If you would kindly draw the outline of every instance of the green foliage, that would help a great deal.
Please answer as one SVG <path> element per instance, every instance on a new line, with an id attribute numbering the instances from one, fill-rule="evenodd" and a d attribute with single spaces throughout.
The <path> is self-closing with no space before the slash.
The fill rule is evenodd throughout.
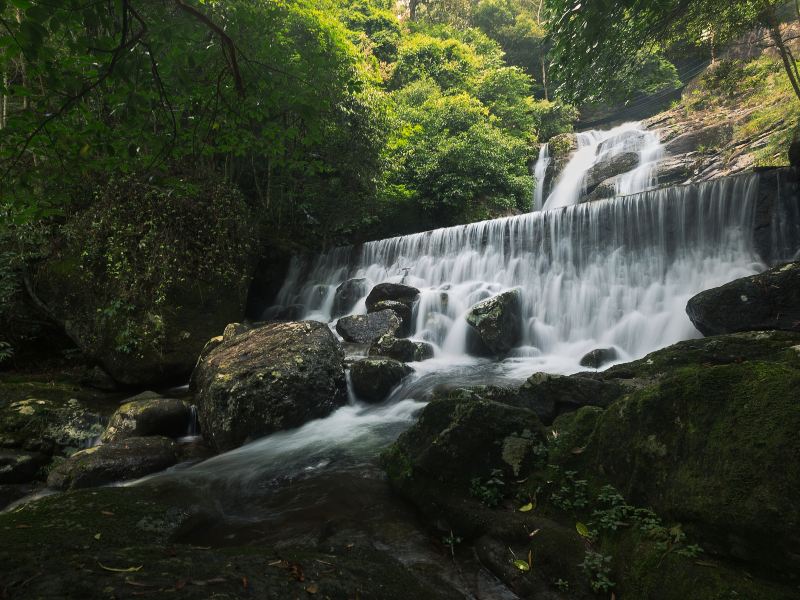
<path id="1" fill-rule="evenodd" d="M 415 34 L 405 39 L 399 50 L 391 82 L 392 88 L 400 88 L 414 81 L 427 77 L 431 78 L 443 90 L 464 89 L 469 81 L 476 75 L 480 62 L 477 54 L 471 46 L 452 38 L 444 39 L 423 34 Z"/>
<path id="2" fill-rule="evenodd" d="M 551 503 L 558 508 L 566 512 L 575 513 L 586 508 L 589 504 L 588 497 L 588 481 L 586 480 L 577 478 L 578 474 L 576 471 L 565 471 L 561 476 L 555 490 L 551 493 L 550 498 Z M 556 473 L 559 474 L 559 469 L 555 468 Z"/>
<path id="3" fill-rule="evenodd" d="M 615 584 L 610 578 L 612 557 L 588 549 L 585 554 L 584 559 L 580 566 L 587 576 L 592 590 L 596 592 L 608 592 L 614 588 Z"/>
<path id="4" fill-rule="evenodd" d="M 499 505 L 503 498 L 505 483 L 502 471 L 498 469 L 494 469 L 488 478 L 484 479 L 478 477 L 471 480 L 470 490 L 470 494 L 479 500 L 489 508 L 493 508 Z"/>

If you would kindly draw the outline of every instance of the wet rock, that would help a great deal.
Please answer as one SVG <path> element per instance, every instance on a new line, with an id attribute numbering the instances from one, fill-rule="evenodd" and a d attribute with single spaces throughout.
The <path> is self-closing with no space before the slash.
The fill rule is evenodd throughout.
<path id="1" fill-rule="evenodd" d="M 136 479 L 166 469 L 178 461 L 175 443 L 169 438 L 153 436 L 151 437 L 133 437 L 86 449 L 75 453 L 51 471 L 47 481 L 49 487 L 62 490 L 102 486 L 113 482 Z"/>
<path id="2" fill-rule="evenodd" d="M 344 370 L 344 355 L 338 342 L 325 323 L 305 321 L 285 323 L 273 323 L 254 329 L 221 344 L 209 352 L 197 366 L 191 380 L 191 388 L 195 394 L 199 420 L 204 436 L 217 451 L 224 451 L 276 431 L 297 427 L 310 420 L 325 417 L 347 400 Z"/>
<path id="3" fill-rule="evenodd" d="M 392 310 L 397 314 L 401 321 L 401 325 L 396 334 L 399 337 L 405 337 L 411 334 L 413 322 L 413 304 L 405 304 L 401 302 L 389 300 L 376 302 L 372 307 L 371 312 L 377 312 L 385 310 Z"/>
<path id="4" fill-rule="evenodd" d="M 338 286 L 335 293 L 332 311 L 334 317 L 350 313 L 356 305 L 359 300 L 367 294 L 367 280 L 364 278 L 355 278 L 349 279 Z"/>
<path id="5" fill-rule="evenodd" d="M 263 313 L 261 318 L 265 321 L 270 321 L 289 322 L 301 319 L 305 311 L 305 307 L 300 304 L 294 304 L 290 305 L 279 305 L 268 307 Z"/>
<path id="6" fill-rule="evenodd" d="M 12 401 L 4 405 L 0 404 L 0 446 L 11 447 L 25 447 L 26 449 L 49 453 L 69 448 L 81 448 L 89 445 L 99 438 L 105 428 L 106 418 L 90 409 L 84 403 L 74 398 L 64 399 L 31 397 L 21 400 Z"/>
<path id="7" fill-rule="evenodd" d="M 640 130 L 630 130 L 621 133 L 608 140 L 602 142 L 598 145 L 597 154 L 601 155 L 608 152 L 615 147 L 621 147 L 624 151 L 635 152 L 646 142 L 646 133 Z"/>
<path id="8" fill-rule="evenodd" d="M 697 161 L 692 154 L 687 155 L 665 157 L 657 163 L 657 171 L 658 183 L 660 187 L 675 185 L 680 185 L 688 182 L 692 177 L 697 166 Z"/>
<path id="9" fill-rule="evenodd" d="M 800 332 L 800 263 L 789 263 L 757 275 L 736 280 L 720 287 L 704 291 L 690 299 L 686 311 L 696 328 L 705 335 L 712 335 L 737 332 L 767 330 L 782 330 Z"/>
<path id="10" fill-rule="evenodd" d="M 368 358 L 356 362 L 351 366 L 350 375 L 354 393 L 361 399 L 370 402 L 379 402 L 385 399 L 389 393 L 402 379 L 413 371 L 410 367 L 396 360 L 389 358 Z"/>
<path id="11" fill-rule="evenodd" d="M 612 347 L 600 348 L 592 350 L 583 356 L 580 361 L 580 366 L 598 369 L 604 365 L 619 359 L 619 355 L 616 349 Z"/>
<path id="12" fill-rule="evenodd" d="M 613 198 L 616 194 L 619 177 L 614 177 L 601 182 L 594 188 L 590 194 L 582 196 L 580 200 L 581 203 Z"/>
<path id="13" fill-rule="evenodd" d="M 585 182 L 586 190 L 587 194 L 591 194 L 594 189 L 602 182 L 606 180 L 630 171 L 638 166 L 640 159 L 639 154 L 635 152 L 624 152 L 624 153 L 613 155 L 601 161 L 595 165 L 587 172 Z"/>
<path id="14" fill-rule="evenodd" d="M 156 435 L 170 437 L 178 437 L 185 434 L 189 426 L 191 415 L 190 407 L 182 400 L 158 397 L 131 401 L 123 404 L 112 416 L 101 439 L 105 443 L 126 438 Z"/>
<path id="15" fill-rule="evenodd" d="M 229 323 L 225 328 L 223 332 L 223 341 L 228 341 L 233 338 L 246 332 L 251 328 L 247 325 L 242 323 Z"/>
<path id="16" fill-rule="evenodd" d="M 521 329 L 521 303 L 519 290 L 510 290 L 478 303 L 472 307 L 467 317 L 467 322 L 477 333 L 482 343 L 490 353 L 501 356 L 507 354 L 519 341 Z"/>
<path id="17" fill-rule="evenodd" d="M 26 483 L 22 484 L 0 484 L 0 513 L 11 504 L 33 493 L 38 489 L 37 484 L 33 483 Z"/>
<path id="18" fill-rule="evenodd" d="M 382 283 L 373 287 L 366 299 L 366 306 L 369 313 L 375 311 L 379 302 L 390 301 L 399 302 L 411 308 L 418 298 L 420 291 L 416 288 L 402 284 L 392 283 Z"/>
<path id="19" fill-rule="evenodd" d="M 578 375 L 566 376 L 543 373 L 535 373 L 511 395 L 505 397 L 503 401 L 531 410 L 545 423 L 549 424 L 560 414 L 577 410 L 584 406 L 593 406 L 606 407 L 623 394 L 623 388 L 615 382 L 605 382 Z"/>
<path id="20" fill-rule="evenodd" d="M 28 452 L 20 450 L 0 448 L 0 484 L 17 484 L 30 482 L 37 478 L 39 471 L 49 460 L 46 455 L 35 452 Z"/>
<path id="21" fill-rule="evenodd" d="M 370 344 L 376 341 L 385 334 L 393 334 L 398 331 L 401 325 L 400 317 L 392 310 L 387 309 L 365 315 L 355 315 L 341 318 L 337 321 L 336 330 L 346 342 Z"/>
<path id="22" fill-rule="evenodd" d="M 399 339 L 390 334 L 382 336 L 370 349 L 369 356 L 379 356 L 392 358 L 401 362 L 417 362 L 433 358 L 434 354 L 434 349 L 431 344 L 424 342 L 418 342 L 405 339 Z"/>
<path id="23" fill-rule="evenodd" d="M 665 150 L 669 153 L 675 155 L 704 150 L 709 150 L 724 144 L 731 140 L 733 132 L 733 125 L 728 122 L 720 122 L 697 129 L 691 130 L 668 141 L 665 145 Z"/>
<path id="24" fill-rule="evenodd" d="M 112 392 L 117 390 L 119 387 L 109 374 L 101 368 L 95 365 L 87 374 L 80 383 L 99 390 Z"/>

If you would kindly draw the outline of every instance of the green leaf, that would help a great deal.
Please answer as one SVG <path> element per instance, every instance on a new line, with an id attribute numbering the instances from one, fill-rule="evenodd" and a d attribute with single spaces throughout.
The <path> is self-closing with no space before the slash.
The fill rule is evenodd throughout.
<path id="1" fill-rule="evenodd" d="M 526 572 L 530 571 L 530 565 L 526 561 L 519 559 L 517 559 L 513 561 L 513 565 L 518 569 L 521 571 Z"/>
<path id="2" fill-rule="evenodd" d="M 518 509 L 519 512 L 528 512 L 532 511 L 535 507 L 534 503 L 533 502 L 529 502 Z"/>
<path id="3" fill-rule="evenodd" d="M 585 524 L 581 522 L 577 522 L 575 526 L 577 533 L 581 536 L 585 538 L 590 538 L 591 534 L 588 528 Z"/>
<path id="4" fill-rule="evenodd" d="M 104 565 L 98 561 L 98 565 L 104 570 L 111 572 L 120 573 L 130 573 L 139 571 L 144 567 L 141 565 L 134 567 L 121 568 L 109 567 Z"/>

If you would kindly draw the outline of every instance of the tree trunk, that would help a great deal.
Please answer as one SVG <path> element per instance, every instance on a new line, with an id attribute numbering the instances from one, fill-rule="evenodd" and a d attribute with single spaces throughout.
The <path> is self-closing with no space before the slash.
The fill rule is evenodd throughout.
<path id="1" fill-rule="evenodd" d="M 791 51 L 784 42 L 780 28 L 780 24 L 771 8 L 765 15 L 766 24 L 773 42 L 779 52 L 786 72 L 796 96 L 800 101 L 800 73 L 797 68 L 796 62 Z"/>

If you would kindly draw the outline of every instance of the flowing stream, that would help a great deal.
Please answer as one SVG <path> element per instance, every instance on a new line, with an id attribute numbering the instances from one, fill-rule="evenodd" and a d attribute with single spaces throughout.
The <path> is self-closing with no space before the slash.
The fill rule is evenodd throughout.
<path id="1" fill-rule="evenodd" d="M 303 318 L 333 323 L 344 314 L 366 313 L 365 296 L 379 282 L 403 282 L 422 290 L 413 313 L 412 338 L 434 344 L 435 358 L 410 365 L 415 369 L 380 406 L 362 404 L 356 397 L 330 416 L 291 431 L 277 433 L 191 467 L 182 467 L 150 479 L 151 484 L 183 487 L 215 508 L 219 525 L 200 528 L 193 541 L 260 539 L 275 543 L 288 537 L 318 542 L 330 534 L 330 520 L 346 519 L 349 536 L 361 534 L 376 544 L 393 547 L 405 561 L 442 562 L 416 527 L 405 528 L 401 538 L 388 539 L 382 519 L 413 520 L 388 494 L 375 463 L 377 454 L 413 422 L 427 397 L 437 385 L 517 384 L 537 371 L 568 373 L 582 370 L 578 362 L 586 352 L 599 347 L 614 347 L 624 362 L 681 340 L 699 336 L 684 312 L 686 303 L 694 293 L 767 268 L 754 249 L 753 233 L 759 182 L 757 175 L 743 175 L 695 185 L 642 191 L 608 200 L 578 204 L 585 178 L 602 154 L 635 151 L 640 157 L 633 169 L 615 179 L 620 194 L 652 187 L 656 180 L 654 164 L 661 152 L 657 137 L 632 124 L 611 131 L 581 134 L 580 147 L 546 200 L 544 211 L 377 241 L 350 248 L 333 248 L 310 263 L 294 260 L 276 303 L 299 311 Z M 519 345 L 501 362 L 473 356 L 467 352 L 467 312 L 475 303 L 509 289 L 521 290 L 523 317 Z M 349 279 L 358 279 L 364 294 L 339 314 L 333 314 L 337 288 Z M 352 494 L 364 495 L 374 507 L 367 518 Z M 543 177 L 550 156 L 544 148 L 536 169 L 537 178 Z M 492 586 L 490 575 L 479 586 Z"/>

